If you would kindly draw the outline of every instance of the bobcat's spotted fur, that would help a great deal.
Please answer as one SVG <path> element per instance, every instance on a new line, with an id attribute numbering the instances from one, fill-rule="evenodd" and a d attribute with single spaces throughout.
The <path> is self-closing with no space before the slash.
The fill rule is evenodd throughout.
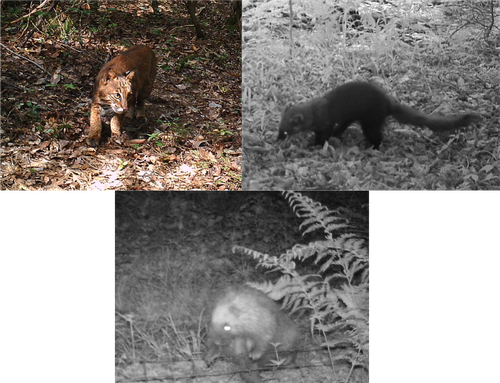
<path id="1" fill-rule="evenodd" d="M 101 137 L 102 124 L 101 117 L 103 110 L 111 109 L 111 132 L 113 136 L 120 136 L 122 123 L 125 116 L 133 117 L 135 107 L 137 106 L 137 118 L 145 119 L 144 103 L 151 93 L 156 73 L 156 60 L 153 51 L 147 46 L 138 45 L 126 51 L 104 65 L 97 76 L 95 81 L 92 100 L 89 135 L 86 142 L 92 146 L 98 145 Z"/>

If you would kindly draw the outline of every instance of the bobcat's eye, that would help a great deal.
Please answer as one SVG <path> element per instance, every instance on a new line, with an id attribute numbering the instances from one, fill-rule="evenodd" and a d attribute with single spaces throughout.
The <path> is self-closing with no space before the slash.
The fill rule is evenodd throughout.
<path id="1" fill-rule="evenodd" d="M 115 99 L 120 100 L 121 98 L 121 94 L 120 93 L 116 93 L 113 95 Z"/>

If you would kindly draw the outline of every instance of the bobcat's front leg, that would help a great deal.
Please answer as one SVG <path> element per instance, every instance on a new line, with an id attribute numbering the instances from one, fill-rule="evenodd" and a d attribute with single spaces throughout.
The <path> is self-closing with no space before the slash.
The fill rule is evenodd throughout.
<path id="1" fill-rule="evenodd" d="M 91 106 L 90 129 L 89 134 L 87 140 L 87 144 L 91 146 L 98 146 L 101 136 L 102 127 L 101 118 L 101 106 L 96 103 Z"/>
<path id="2" fill-rule="evenodd" d="M 110 125 L 111 125 L 111 130 L 112 136 L 116 138 L 120 137 L 121 133 L 121 129 L 122 123 L 126 115 L 126 113 L 121 113 L 123 114 L 116 114 L 112 117 Z"/>

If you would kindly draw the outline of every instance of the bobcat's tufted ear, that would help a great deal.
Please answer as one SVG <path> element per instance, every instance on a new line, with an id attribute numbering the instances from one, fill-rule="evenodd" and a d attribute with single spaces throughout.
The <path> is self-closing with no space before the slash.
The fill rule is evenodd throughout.
<path id="1" fill-rule="evenodd" d="M 102 75 L 101 82 L 102 84 L 106 84 L 113 79 L 117 77 L 117 73 L 112 69 L 109 69 L 103 77 Z"/>
<path id="2" fill-rule="evenodd" d="M 134 70 L 130 70 L 125 73 L 125 77 L 130 81 L 135 75 L 135 68 Z"/>

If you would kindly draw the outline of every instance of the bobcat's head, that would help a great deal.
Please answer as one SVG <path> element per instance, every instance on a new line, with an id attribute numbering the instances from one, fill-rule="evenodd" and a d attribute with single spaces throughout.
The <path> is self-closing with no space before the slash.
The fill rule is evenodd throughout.
<path id="1" fill-rule="evenodd" d="M 109 107 L 117 114 L 122 114 L 127 112 L 129 108 L 135 106 L 132 105 L 133 87 L 132 80 L 136 71 L 132 70 L 128 71 L 123 74 L 119 74 L 111 69 L 99 80 L 99 97 L 104 108 Z"/>

